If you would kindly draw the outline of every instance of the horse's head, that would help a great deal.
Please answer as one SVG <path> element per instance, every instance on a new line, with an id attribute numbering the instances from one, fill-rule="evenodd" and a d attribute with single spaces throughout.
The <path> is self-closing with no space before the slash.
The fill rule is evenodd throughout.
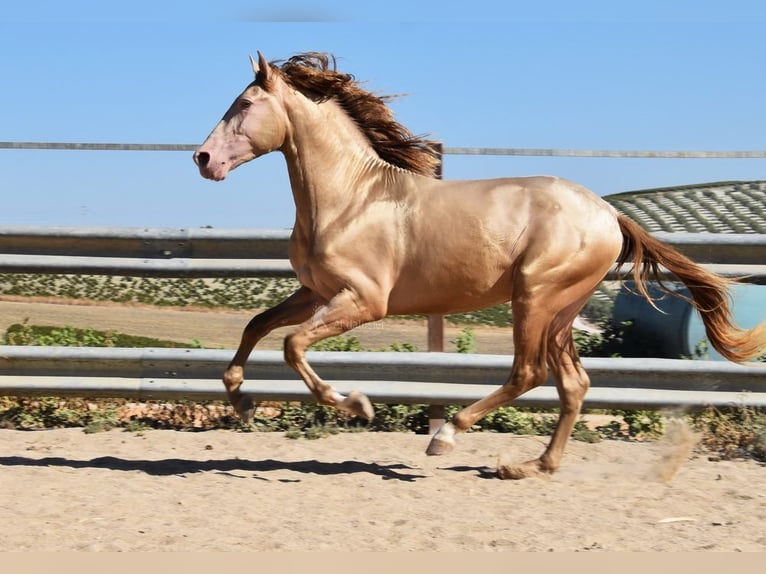
<path id="1" fill-rule="evenodd" d="M 287 120 L 279 99 L 279 75 L 269 65 L 262 54 L 258 51 L 258 62 L 251 58 L 255 79 L 236 99 L 205 141 L 194 154 L 193 158 L 203 177 L 217 181 L 222 181 L 231 170 L 259 156 L 280 148 L 284 142 L 287 126 Z"/>

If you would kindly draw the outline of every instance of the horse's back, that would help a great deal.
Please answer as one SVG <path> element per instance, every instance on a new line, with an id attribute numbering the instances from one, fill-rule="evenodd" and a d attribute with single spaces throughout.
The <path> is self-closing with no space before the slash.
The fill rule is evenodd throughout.
<path id="1" fill-rule="evenodd" d="M 543 207 L 557 204 L 577 210 L 584 209 L 591 209 L 604 210 L 612 214 L 616 215 L 613 207 L 588 188 L 574 181 L 561 177 L 546 175 L 532 175 L 530 176 L 469 180 L 445 180 L 441 182 L 444 190 L 470 195 L 471 193 L 497 195 L 503 196 L 506 201 L 510 201 L 512 205 L 521 205 L 527 203 Z"/>
<path id="2" fill-rule="evenodd" d="M 504 233 L 514 236 L 522 232 L 527 233 L 551 228 L 570 229 L 576 233 L 600 229 L 602 233 L 618 238 L 617 213 L 612 206 L 586 187 L 568 179 L 552 176 L 516 177 L 473 180 L 448 180 L 429 183 L 425 201 L 429 217 L 439 218 L 458 229 L 477 224 L 498 234 Z"/>
<path id="3" fill-rule="evenodd" d="M 547 281 L 554 269 L 566 275 L 574 271 L 572 264 L 598 268 L 610 266 L 619 253 L 621 237 L 614 209 L 583 186 L 562 178 L 542 176 L 468 180 L 423 181 L 424 187 L 404 218 L 400 270 L 392 302 L 410 311 L 409 304 L 419 305 L 421 299 L 467 309 L 490 305 L 510 299 L 515 278 L 519 272 L 538 276 Z"/>

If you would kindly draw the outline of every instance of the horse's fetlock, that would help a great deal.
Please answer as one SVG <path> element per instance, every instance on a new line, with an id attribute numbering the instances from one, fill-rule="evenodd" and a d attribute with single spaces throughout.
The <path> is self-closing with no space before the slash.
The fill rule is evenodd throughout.
<path id="1" fill-rule="evenodd" d="M 460 411 L 454 415 L 451 420 L 452 425 L 459 431 L 464 432 L 468 430 L 472 425 L 472 420 L 461 411 Z"/>
<path id="2" fill-rule="evenodd" d="M 538 468 L 541 472 L 552 473 L 558 470 L 560 465 L 560 461 L 554 461 L 552 457 L 547 454 L 549 453 L 544 453 L 537 461 Z"/>
<path id="3" fill-rule="evenodd" d="M 227 391 L 232 392 L 240 387 L 244 379 L 244 370 L 240 367 L 231 367 L 223 375 L 222 379 Z"/>

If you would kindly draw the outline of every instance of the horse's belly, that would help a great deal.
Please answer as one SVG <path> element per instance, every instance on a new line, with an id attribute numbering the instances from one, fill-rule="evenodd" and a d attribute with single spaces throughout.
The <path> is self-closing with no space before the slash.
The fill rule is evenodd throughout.
<path id="1" fill-rule="evenodd" d="M 421 275 L 413 279 L 399 282 L 390 293 L 388 310 L 388 314 L 448 314 L 476 310 L 509 301 L 512 295 L 510 272 L 507 270 L 500 274 L 486 277 L 484 281 L 477 281 L 476 277 L 468 278 L 454 276 L 431 281 L 428 276 Z"/>

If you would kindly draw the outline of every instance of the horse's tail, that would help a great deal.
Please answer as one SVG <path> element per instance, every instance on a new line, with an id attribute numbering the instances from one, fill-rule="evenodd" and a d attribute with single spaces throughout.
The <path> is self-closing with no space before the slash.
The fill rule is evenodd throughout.
<path id="1" fill-rule="evenodd" d="M 647 291 L 645 282 L 652 279 L 658 282 L 662 290 L 672 295 L 687 299 L 700 314 L 710 343 L 722 356 L 733 362 L 741 363 L 757 357 L 766 352 L 766 323 L 749 330 L 741 329 L 733 323 L 730 306 L 730 286 L 738 282 L 720 276 L 706 270 L 670 246 L 654 238 L 639 225 L 625 215 L 619 214 L 618 221 L 623 237 L 623 249 L 617 262 L 618 268 L 630 260 L 633 266 L 633 278 L 639 293 L 652 303 L 652 298 Z M 684 283 L 691 294 L 691 298 L 687 298 L 666 288 L 660 280 L 660 266 L 664 267 Z"/>

